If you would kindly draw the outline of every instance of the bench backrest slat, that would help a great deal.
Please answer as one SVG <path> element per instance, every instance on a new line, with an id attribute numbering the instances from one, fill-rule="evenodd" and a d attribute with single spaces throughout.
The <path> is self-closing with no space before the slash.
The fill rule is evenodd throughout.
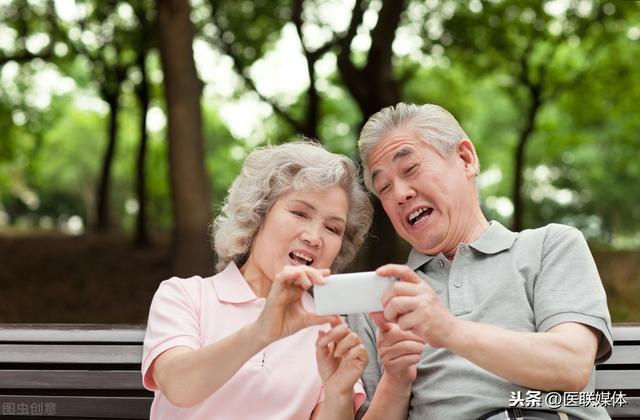
<path id="1" fill-rule="evenodd" d="M 602 364 L 603 366 L 624 364 L 625 365 L 638 365 L 640 369 L 640 344 L 635 346 L 631 345 L 616 345 L 614 346 L 614 350 L 611 356 L 606 362 Z"/>
<path id="2" fill-rule="evenodd" d="M 596 388 L 599 390 L 636 390 L 640 388 L 640 371 L 636 370 L 596 370 Z"/>
<path id="3" fill-rule="evenodd" d="M 120 343 L 142 343 L 145 333 L 145 325 L 116 325 L 94 324 L 1 324 L 0 329 L 0 343 L 11 342 L 19 343 L 17 342 L 32 343 L 36 342 L 61 343 L 67 342 Z"/>
<path id="4" fill-rule="evenodd" d="M 0 389 L 80 389 L 87 390 L 112 389 L 116 390 L 123 389 L 140 390 L 144 388 L 141 383 L 142 379 L 140 372 L 134 371 L 108 370 L 110 371 L 90 370 L 3 370 L 0 376 Z"/>
<path id="5" fill-rule="evenodd" d="M 149 397 L 121 397 L 116 399 L 108 397 L 94 396 L 26 396 L 0 395 L 0 406 L 6 412 L 12 408 L 14 412 L 32 416 L 76 418 L 84 419 L 89 418 L 149 419 Z"/>
<path id="6" fill-rule="evenodd" d="M 3 363 L 38 363 L 49 364 L 53 363 L 76 364 L 140 364 L 142 353 L 142 345 L 50 345 L 28 344 L 0 344 L 0 352 Z"/>

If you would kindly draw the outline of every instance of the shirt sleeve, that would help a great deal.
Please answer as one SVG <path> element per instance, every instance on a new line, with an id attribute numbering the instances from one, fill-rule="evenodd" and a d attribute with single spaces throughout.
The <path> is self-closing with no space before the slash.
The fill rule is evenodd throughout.
<path id="1" fill-rule="evenodd" d="M 590 326 L 601 332 L 601 336 L 596 356 L 596 363 L 602 363 L 610 357 L 613 343 L 611 321 L 607 305 L 606 295 L 594 261 L 587 244 L 581 232 L 571 227 L 554 225 L 545 238 L 542 251 L 540 272 L 534 284 L 534 297 L 533 302 L 537 331 L 546 331 L 559 324 L 567 322 L 575 322 Z"/>
<path id="2" fill-rule="evenodd" d="M 381 379 L 382 373 L 376 346 L 376 336 L 375 327 L 371 320 L 364 314 L 352 314 L 347 317 L 347 321 L 351 330 L 358 334 L 369 356 L 369 361 L 362 375 L 362 384 L 364 388 L 364 396 L 356 413 L 356 419 L 361 419 L 368 409 L 378 383 Z"/>
<path id="3" fill-rule="evenodd" d="M 185 346 L 195 350 L 201 347 L 199 322 L 197 312 L 197 305 L 193 297 L 188 293 L 187 284 L 196 279 L 185 279 L 173 278 L 161 283 L 153 298 L 149 314 L 146 333 L 143 348 L 142 364 L 143 386 L 152 391 L 157 391 L 157 386 L 153 379 L 152 365 L 155 359 L 164 352 L 174 347 Z"/>

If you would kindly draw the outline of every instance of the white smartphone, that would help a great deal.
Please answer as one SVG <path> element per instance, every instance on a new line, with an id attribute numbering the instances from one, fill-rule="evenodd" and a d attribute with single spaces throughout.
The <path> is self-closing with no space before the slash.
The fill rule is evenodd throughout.
<path id="1" fill-rule="evenodd" d="M 317 285 L 313 287 L 316 312 L 321 315 L 336 314 L 342 315 L 347 314 L 373 312 L 382 310 L 381 298 L 389 286 L 394 282 L 394 278 L 377 276 L 375 272 L 360 272 L 331 275 L 327 277 L 325 285 Z"/>

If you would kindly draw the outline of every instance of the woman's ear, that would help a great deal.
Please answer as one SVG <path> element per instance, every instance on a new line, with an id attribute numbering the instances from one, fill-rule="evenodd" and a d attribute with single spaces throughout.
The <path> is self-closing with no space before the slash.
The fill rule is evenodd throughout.
<path id="1" fill-rule="evenodd" d="M 469 177 L 473 177 L 477 176 L 477 157 L 474 146 L 470 140 L 466 139 L 461 139 L 458 143 L 456 147 L 456 153 L 457 155 L 464 165 L 465 171 Z"/>

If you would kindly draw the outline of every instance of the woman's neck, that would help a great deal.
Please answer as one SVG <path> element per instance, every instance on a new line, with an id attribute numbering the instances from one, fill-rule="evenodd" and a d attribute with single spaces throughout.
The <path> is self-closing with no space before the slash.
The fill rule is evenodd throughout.
<path id="1" fill-rule="evenodd" d="M 249 255 L 249 258 L 245 264 L 240 268 L 240 271 L 255 295 L 260 298 L 265 298 L 268 294 L 272 285 L 272 281 L 268 279 L 264 272 L 255 263 Z"/>

